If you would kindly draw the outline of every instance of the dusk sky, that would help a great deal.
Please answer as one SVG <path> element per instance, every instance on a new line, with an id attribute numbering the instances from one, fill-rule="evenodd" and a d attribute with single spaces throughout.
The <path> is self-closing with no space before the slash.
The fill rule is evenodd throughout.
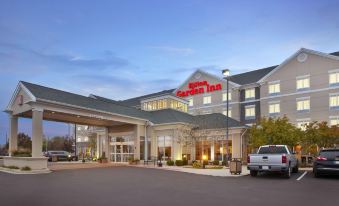
<path id="1" fill-rule="evenodd" d="M 139 0 L 123 1 L 77 1 L 73 0 L 61 1 L 28 1 L 0 0 L 0 104 L 1 112 L 5 109 L 19 81 L 22 80 L 85 95 L 94 94 L 118 100 L 177 87 L 183 81 L 195 70 L 199 68 L 221 76 L 221 69 L 229 68 L 233 74 L 279 64 L 302 47 L 325 52 L 339 51 L 339 1 L 331 0 L 311 1 L 307 0 L 261 1 L 207 1 L 198 0 L 158 1 Z M 44 134 L 48 136 L 68 134 L 67 124 L 45 122 Z M 5 142 L 5 137 L 8 130 L 8 118 L 6 113 L 0 112 L 0 144 Z M 19 130 L 31 135 L 31 121 L 21 119 Z"/>

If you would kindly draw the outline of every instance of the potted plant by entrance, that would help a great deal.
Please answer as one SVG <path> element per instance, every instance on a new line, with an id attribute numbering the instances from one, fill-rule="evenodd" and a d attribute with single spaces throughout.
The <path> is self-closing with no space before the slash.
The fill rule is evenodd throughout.
<path id="1" fill-rule="evenodd" d="M 101 157 L 99 158 L 98 159 L 99 163 L 108 163 L 108 160 L 105 155 L 105 152 L 103 152 Z"/>

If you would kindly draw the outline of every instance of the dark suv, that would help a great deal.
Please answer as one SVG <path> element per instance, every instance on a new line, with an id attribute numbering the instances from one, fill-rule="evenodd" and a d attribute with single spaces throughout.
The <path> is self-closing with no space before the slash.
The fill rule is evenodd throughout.
<path id="1" fill-rule="evenodd" d="M 339 149 L 324 149 L 320 151 L 319 155 L 314 162 L 313 168 L 313 172 L 315 177 L 318 177 L 322 175 L 331 175 L 331 174 L 335 175 L 339 175 Z"/>

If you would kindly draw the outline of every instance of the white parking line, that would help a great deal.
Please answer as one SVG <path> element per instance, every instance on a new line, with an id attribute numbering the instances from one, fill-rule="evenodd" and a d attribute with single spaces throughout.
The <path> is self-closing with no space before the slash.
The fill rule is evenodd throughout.
<path id="1" fill-rule="evenodd" d="M 300 181 L 307 173 L 307 171 L 306 171 L 297 179 L 295 180 Z"/>

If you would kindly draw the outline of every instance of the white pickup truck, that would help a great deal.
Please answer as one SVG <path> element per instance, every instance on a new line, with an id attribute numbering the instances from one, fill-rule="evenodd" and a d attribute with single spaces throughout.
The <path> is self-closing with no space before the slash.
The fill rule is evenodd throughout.
<path id="1" fill-rule="evenodd" d="M 297 174 L 299 165 L 296 156 L 295 158 L 295 153 L 291 152 L 287 145 L 265 145 L 261 146 L 256 154 L 249 154 L 247 160 L 248 164 L 247 167 L 250 172 L 251 176 L 257 176 L 258 172 L 279 172 L 284 173 L 285 177 L 290 178 L 292 172 Z"/>

